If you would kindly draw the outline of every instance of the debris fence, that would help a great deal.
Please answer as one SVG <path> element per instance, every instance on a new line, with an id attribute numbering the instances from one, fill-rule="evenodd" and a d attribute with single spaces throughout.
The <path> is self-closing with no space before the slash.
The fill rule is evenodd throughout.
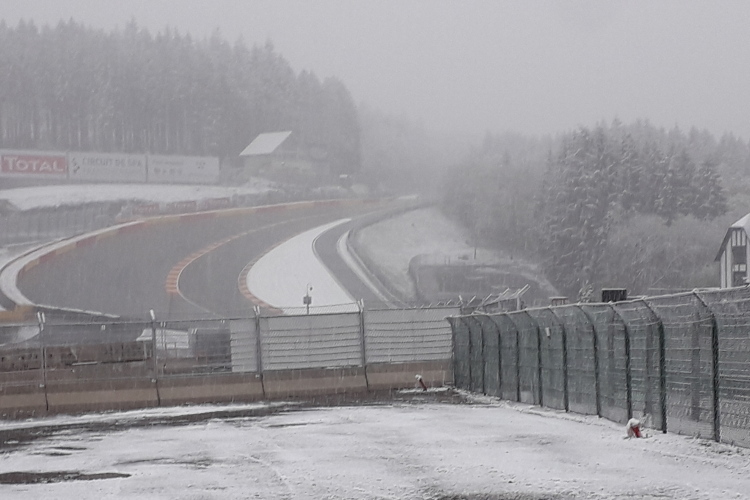
<path id="1" fill-rule="evenodd" d="M 750 446 L 750 287 L 695 292 L 612 303 L 591 303 L 529 309 L 507 313 L 460 315 L 449 318 L 454 338 L 454 378 L 457 387 L 506 399 L 578 413 L 596 415 L 624 424 L 633 416 L 654 429 L 685 434 L 743 446 Z"/>
<path id="2" fill-rule="evenodd" d="M 74 390 L 101 391 L 102 397 L 111 390 L 135 391 L 144 386 L 174 383 L 217 384 L 226 379 L 247 376 L 260 380 L 263 376 L 312 369 L 327 371 L 370 368 L 376 371 L 384 365 L 421 366 L 434 362 L 450 367 L 452 352 L 452 333 L 445 317 L 459 314 L 459 308 L 441 308 L 366 310 L 355 306 L 352 311 L 293 315 L 264 314 L 257 308 L 255 314 L 244 317 L 171 321 L 127 321 L 105 317 L 81 319 L 72 314 L 37 314 L 38 322 L 0 326 L 0 410 L 5 402 L 41 392 L 47 399 L 52 394 L 66 394 Z"/>

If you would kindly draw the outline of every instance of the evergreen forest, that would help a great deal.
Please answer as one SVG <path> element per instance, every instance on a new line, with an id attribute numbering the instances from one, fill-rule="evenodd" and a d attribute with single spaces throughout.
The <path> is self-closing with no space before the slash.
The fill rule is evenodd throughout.
<path id="1" fill-rule="evenodd" d="M 719 285 L 718 265 L 714 260 L 727 227 L 750 210 L 748 174 L 750 170 L 750 146 L 729 133 L 718 139 L 707 131 L 656 128 L 644 120 L 627 125 L 616 122 L 581 128 L 554 137 L 530 138 L 511 134 L 487 135 L 481 146 L 449 173 L 441 197 L 444 210 L 460 221 L 482 244 L 541 263 L 544 274 L 562 294 L 573 300 L 595 299 L 601 287 L 626 287 L 631 295 L 651 295 Z"/>
<path id="2" fill-rule="evenodd" d="M 124 29 L 106 33 L 70 21 L 39 28 L 29 21 L 12 28 L 0 22 L 0 148 L 47 150 L 167 154 L 211 156 L 232 160 L 259 133 L 292 129 L 300 144 L 325 151 L 333 172 L 346 174 L 360 167 L 360 136 L 356 108 L 346 87 L 336 78 L 319 79 L 310 71 L 295 73 L 271 43 L 249 48 L 242 40 L 230 45 L 218 32 L 208 39 L 198 40 L 169 29 L 154 35 L 130 22 Z"/>

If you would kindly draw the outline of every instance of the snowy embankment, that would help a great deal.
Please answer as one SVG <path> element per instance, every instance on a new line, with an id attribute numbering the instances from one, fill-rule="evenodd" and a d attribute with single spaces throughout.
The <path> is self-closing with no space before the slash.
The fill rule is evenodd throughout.
<path id="1" fill-rule="evenodd" d="M 479 262 L 485 265 L 498 266 L 516 274 L 527 277 L 529 281 L 537 282 L 548 296 L 558 295 L 555 289 L 542 275 L 537 266 L 518 257 L 514 258 L 495 251 L 480 247 L 475 249 L 465 231 L 450 220 L 436 207 L 428 207 L 410 211 L 363 228 L 355 232 L 354 243 L 364 260 L 375 267 L 374 271 L 401 296 L 409 300 L 417 300 L 414 282 L 409 273 L 410 261 L 417 256 L 428 256 L 446 264 L 453 262 Z"/>
<path id="2" fill-rule="evenodd" d="M 211 199 L 260 194 L 272 190 L 272 185 L 259 181 L 253 184 L 235 187 L 199 185 L 148 185 L 126 184 L 119 185 L 95 184 L 81 184 L 42 186 L 0 190 L 0 201 L 5 201 L 19 211 L 68 206 L 83 205 L 93 203 L 116 203 L 121 202 L 144 203 L 170 203 L 188 201 L 199 201 Z"/>

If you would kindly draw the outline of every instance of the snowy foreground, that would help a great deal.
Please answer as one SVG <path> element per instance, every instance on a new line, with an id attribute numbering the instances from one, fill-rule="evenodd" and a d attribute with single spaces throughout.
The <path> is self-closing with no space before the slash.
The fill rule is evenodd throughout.
<path id="1" fill-rule="evenodd" d="M 27 429 L 2 447 L 0 458 L 0 499 L 111 498 L 192 499 L 564 499 L 750 499 L 750 451 L 667 433 L 640 439 L 626 439 L 623 427 L 601 419 L 578 416 L 481 397 L 463 405 L 431 402 L 419 392 L 411 402 L 309 409 L 289 405 L 282 412 L 263 416 L 247 416 L 264 405 L 208 406 L 150 410 L 0 423 L 0 436 L 7 441 L 9 430 Z M 54 472 L 68 471 L 68 481 L 16 485 L 11 472 Z M 22 436 L 31 433 L 45 436 L 26 443 Z M 187 423 L 168 423 L 169 418 L 182 415 Z"/>

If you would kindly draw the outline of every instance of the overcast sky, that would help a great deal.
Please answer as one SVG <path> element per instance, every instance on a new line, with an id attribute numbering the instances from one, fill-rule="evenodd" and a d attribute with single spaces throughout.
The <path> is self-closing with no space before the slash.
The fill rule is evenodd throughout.
<path id="1" fill-rule="evenodd" d="M 515 131 L 537 133 L 556 132 L 615 118 L 625 122 L 644 117 L 656 125 L 706 128 L 718 135 L 728 130 L 748 140 L 750 133 L 750 0 L 615 0 L 560 1 L 443 0 L 0 0 L 0 14 L 11 27 L 21 19 L 32 19 L 40 26 L 71 18 L 90 26 L 108 29 L 124 26 L 131 18 L 154 33 L 168 26 L 201 38 L 217 29 L 232 42 L 241 36 L 250 46 L 270 40 L 297 72 L 308 68 L 320 77 L 337 76 L 348 86 L 356 102 L 414 119 L 430 127 L 473 133 Z"/>

